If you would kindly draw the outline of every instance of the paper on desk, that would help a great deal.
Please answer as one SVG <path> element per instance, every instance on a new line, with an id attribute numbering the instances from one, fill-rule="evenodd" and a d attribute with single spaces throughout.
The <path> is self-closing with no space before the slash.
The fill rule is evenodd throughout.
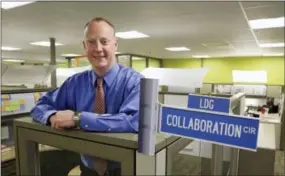
<path id="1" fill-rule="evenodd" d="M 198 88 L 202 87 L 203 81 L 209 69 L 210 68 L 205 67 L 205 68 L 184 69 L 170 68 L 147 68 L 141 72 L 146 78 L 160 79 L 159 80 L 159 85 L 170 86 L 188 88 Z"/>

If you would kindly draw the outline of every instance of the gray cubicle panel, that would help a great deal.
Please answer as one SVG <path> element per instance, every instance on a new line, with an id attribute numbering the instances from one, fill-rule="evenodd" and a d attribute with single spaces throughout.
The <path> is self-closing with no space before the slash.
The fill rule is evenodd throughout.
<path id="1" fill-rule="evenodd" d="M 277 85 L 279 86 L 274 86 L 268 85 L 267 88 L 267 97 L 269 97 L 280 98 L 280 97 L 282 90 L 282 86 Z"/>
<path id="2" fill-rule="evenodd" d="M 209 84 L 205 83 L 205 85 L 204 83 L 200 89 L 200 93 L 203 94 L 211 94 L 213 91 L 213 84 Z"/>
<path id="3" fill-rule="evenodd" d="M 192 140 L 178 137 L 165 135 L 161 134 L 157 134 L 155 148 L 155 156 L 143 155 L 137 152 L 138 147 L 137 134 L 127 133 L 96 133 L 86 132 L 79 130 L 73 130 L 63 131 L 55 130 L 47 126 L 36 123 L 29 117 L 14 120 L 14 132 L 16 156 L 17 175 L 40 175 L 38 143 L 62 149 L 99 157 L 109 160 L 116 161 L 121 163 L 121 175 L 171 175 L 169 168 L 171 168 L 171 158 L 177 150 L 179 148 L 183 148 L 189 144 Z"/>

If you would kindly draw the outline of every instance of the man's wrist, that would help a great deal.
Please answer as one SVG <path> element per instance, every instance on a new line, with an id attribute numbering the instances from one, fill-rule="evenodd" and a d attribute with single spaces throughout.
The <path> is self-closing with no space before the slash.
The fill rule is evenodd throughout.
<path id="1" fill-rule="evenodd" d="M 79 112 L 75 112 L 73 118 L 73 119 L 75 123 L 76 128 L 77 127 L 80 127 L 81 113 Z"/>
<path id="2" fill-rule="evenodd" d="M 49 125 L 50 127 L 51 123 L 51 118 L 56 115 L 56 112 L 52 113 L 52 114 L 48 116 L 47 121 L 47 125 Z"/>

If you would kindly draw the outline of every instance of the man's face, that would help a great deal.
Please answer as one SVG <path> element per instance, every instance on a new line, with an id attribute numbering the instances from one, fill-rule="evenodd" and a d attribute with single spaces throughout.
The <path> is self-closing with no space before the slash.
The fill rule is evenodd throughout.
<path id="1" fill-rule="evenodd" d="M 113 64 L 116 60 L 115 55 L 116 50 L 117 52 L 117 40 L 115 36 L 114 37 L 114 32 L 113 28 L 106 23 L 102 21 L 100 22 L 93 22 L 86 28 L 88 28 L 85 32 L 85 38 L 83 42 L 84 47 L 86 55 L 93 68 L 104 72 L 104 71 L 108 71 L 108 70 Z"/>

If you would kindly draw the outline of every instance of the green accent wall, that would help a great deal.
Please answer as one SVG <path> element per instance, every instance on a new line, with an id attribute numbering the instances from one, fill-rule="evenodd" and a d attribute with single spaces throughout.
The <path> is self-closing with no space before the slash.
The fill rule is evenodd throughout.
<path id="1" fill-rule="evenodd" d="M 146 59 L 144 58 L 136 57 L 132 57 L 132 68 L 138 72 L 139 72 L 143 71 L 146 67 Z"/>
<path id="2" fill-rule="evenodd" d="M 160 68 L 160 60 L 156 59 L 149 58 L 149 67 L 156 68 Z"/>
<path id="3" fill-rule="evenodd" d="M 201 62 L 200 64 L 200 59 L 164 59 L 162 63 L 162 67 L 165 68 L 198 68 L 202 66 L 200 66 Z"/>
<path id="4" fill-rule="evenodd" d="M 89 66 L 90 64 L 88 59 L 80 59 L 78 63 L 78 67 L 80 67 Z"/>
<path id="5" fill-rule="evenodd" d="M 284 85 L 284 78 L 285 80 L 284 73 L 284 57 L 242 57 L 238 58 L 232 57 L 230 58 L 212 58 L 204 59 L 204 67 L 209 67 L 209 71 L 205 78 L 204 83 L 223 83 L 232 84 L 232 70 L 265 70 L 267 73 L 267 85 Z M 173 59 L 169 60 L 163 60 L 163 67 L 168 68 L 199 68 L 201 63 L 200 64 L 200 60 L 187 59 Z"/>
<path id="6" fill-rule="evenodd" d="M 21 63 L 19 62 L 14 62 L 6 61 L 2 61 L 2 63 L 9 65 L 21 65 Z"/>
<path id="7" fill-rule="evenodd" d="M 57 68 L 68 68 L 68 64 L 67 61 L 63 63 L 58 63 L 56 64 Z"/>

